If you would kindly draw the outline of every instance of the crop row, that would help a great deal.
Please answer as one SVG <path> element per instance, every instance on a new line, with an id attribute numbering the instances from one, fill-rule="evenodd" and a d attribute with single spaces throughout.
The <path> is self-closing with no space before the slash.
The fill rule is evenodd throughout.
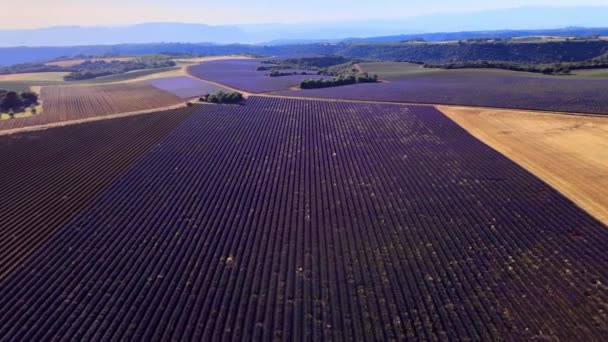
<path id="1" fill-rule="evenodd" d="M 605 307 L 608 302 L 608 271 L 607 264 L 608 230 L 540 180 L 473 137 L 432 107 L 370 104 L 250 97 L 243 106 L 202 106 L 160 144 L 141 159 L 32 257 L 25 267 L 0 284 L 0 335 L 8 339 L 207 340 L 232 339 L 255 340 L 347 340 L 436 339 L 509 340 L 542 338 L 599 340 L 608 333 Z"/>
<path id="2" fill-rule="evenodd" d="M 180 98 L 144 83 L 125 83 L 121 84 L 115 84 L 91 86 L 54 86 L 42 87 L 41 96 L 43 103 L 43 113 L 32 116 L 0 121 L 0 130 L 5 130 L 87 118 L 97 116 L 131 112 L 164 107 L 177 104 L 181 102 Z"/>
<path id="3" fill-rule="evenodd" d="M 324 76 L 308 75 L 298 75 L 275 77 L 268 76 L 269 71 L 258 71 L 257 67 L 262 65 L 259 59 L 236 59 L 232 60 L 224 60 L 208 61 L 188 68 L 188 72 L 192 75 L 201 79 L 220 83 L 233 88 L 252 93 L 264 93 L 268 92 L 286 90 L 291 87 L 299 85 L 302 80 L 312 78 L 328 78 Z M 295 69 L 285 70 L 286 71 L 295 71 Z"/>
<path id="4" fill-rule="evenodd" d="M 225 88 L 220 87 L 211 83 L 191 77 L 168 77 L 166 78 L 159 78 L 148 81 L 147 83 L 157 88 L 175 95 L 182 99 L 186 99 L 203 96 L 204 95 L 213 93 L 219 90 L 225 90 Z"/>
<path id="5" fill-rule="evenodd" d="M 351 85 L 326 89 L 296 90 L 286 90 L 272 93 L 278 95 L 303 97 L 416 103 L 445 104 L 551 111 L 608 114 L 608 81 L 604 79 L 580 79 L 558 78 L 485 74 L 461 75 L 429 75 L 409 76 L 380 83 Z"/>
<path id="6" fill-rule="evenodd" d="M 17 134 L 0 137 L 0 171 L 1 207 L 0 224 L 0 279 L 20 264 L 71 218 L 95 198 L 114 178 L 122 173 L 141 155 L 184 120 L 189 111 L 184 109 L 160 114 L 152 114 L 63 127 L 37 132 Z"/>

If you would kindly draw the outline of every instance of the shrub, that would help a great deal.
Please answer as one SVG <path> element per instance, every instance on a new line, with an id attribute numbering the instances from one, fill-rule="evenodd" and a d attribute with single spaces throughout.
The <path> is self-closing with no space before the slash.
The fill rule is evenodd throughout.
<path id="1" fill-rule="evenodd" d="M 220 90 L 212 94 L 204 96 L 199 99 L 201 102 L 205 102 L 221 104 L 236 104 L 241 102 L 244 98 L 242 94 L 238 92 L 232 91 L 227 92 Z"/>

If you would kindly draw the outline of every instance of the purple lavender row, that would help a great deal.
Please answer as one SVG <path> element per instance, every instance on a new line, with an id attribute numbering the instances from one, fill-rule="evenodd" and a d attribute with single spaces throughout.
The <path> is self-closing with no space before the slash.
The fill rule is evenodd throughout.
<path id="1" fill-rule="evenodd" d="M 183 76 L 185 77 L 171 77 L 155 79 L 147 81 L 147 83 L 157 88 L 165 91 L 184 99 L 199 97 L 206 94 L 210 94 L 220 90 L 225 90 L 227 89 L 214 84 L 193 78 Z"/>
<path id="2" fill-rule="evenodd" d="M 251 97 L 241 106 L 205 105 L 140 160 L 15 273 L 0 284 L 0 335 L 7 340 L 304 340 L 529 340 L 548 330 L 555 339 L 599 340 L 608 333 L 607 319 L 602 313 L 608 294 L 608 232 L 605 227 L 539 179 L 479 141 L 432 107 Z"/>
<path id="3" fill-rule="evenodd" d="M 425 76 L 414 76 L 376 84 L 362 84 L 322 89 L 282 91 L 273 93 L 279 95 L 356 100 L 364 100 L 396 102 L 463 105 L 506 108 L 586 113 L 608 114 L 608 79 L 586 79 L 550 78 L 527 76 L 484 75 L 427 75 Z"/>
<path id="4" fill-rule="evenodd" d="M 298 86 L 303 80 L 313 78 L 328 78 L 324 76 L 312 75 L 298 75 L 275 77 L 268 76 L 268 71 L 256 71 L 257 67 L 263 65 L 260 59 L 236 59 L 232 60 L 224 60 L 210 61 L 189 67 L 188 71 L 192 75 L 201 79 L 221 83 L 233 88 L 252 93 L 263 93 L 282 90 L 286 90 L 294 86 Z"/>

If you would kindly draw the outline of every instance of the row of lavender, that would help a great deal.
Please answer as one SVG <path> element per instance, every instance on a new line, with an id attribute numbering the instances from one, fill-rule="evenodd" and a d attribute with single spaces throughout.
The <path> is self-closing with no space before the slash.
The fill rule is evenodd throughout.
<path id="1" fill-rule="evenodd" d="M 182 76 L 170 77 L 154 79 L 147 81 L 147 83 L 158 89 L 168 92 L 181 98 L 182 99 L 186 99 L 198 97 L 216 92 L 220 90 L 226 90 L 226 88 L 216 85 L 212 83 L 190 77 Z"/>
<path id="2" fill-rule="evenodd" d="M 318 78 L 329 78 L 324 76 L 310 75 L 296 75 L 276 77 L 272 77 L 268 76 L 268 71 L 256 70 L 264 59 L 235 59 L 231 60 L 224 60 L 208 61 L 188 68 L 188 72 L 192 75 L 202 79 L 220 83 L 239 90 L 256 94 L 282 90 L 286 90 L 294 86 L 298 86 L 303 79 Z"/>
<path id="3" fill-rule="evenodd" d="M 604 312 L 608 297 L 608 230 L 544 183 L 476 139 L 432 107 L 369 104 L 252 97 L 242 106 L 202 106 L 190 117 L 48 243 L 20 270 L 0 283 L 0 336 L 8 340 L 91 339 L 124 340 L 272 340 L 436 339 L 509 340 L 544 338 L 599 340 L 608 333 L 608 320 Z"/>
<path id="4" fill-rule="evenodd" d="M 485 75 L 473 74 L 471 75 L 435 75 L 411 76 L 392 81 L 375 84 L 362 84 L 324 89 L 279 91 L 272 94 L 287 96 L 358 100 L 438 104 L 447 104 L 492 107 L 585 113 L 608 114 L 608 79 L 589 79 L 545 78 L 530 76 L 521 76 L 489 74 Z"/>

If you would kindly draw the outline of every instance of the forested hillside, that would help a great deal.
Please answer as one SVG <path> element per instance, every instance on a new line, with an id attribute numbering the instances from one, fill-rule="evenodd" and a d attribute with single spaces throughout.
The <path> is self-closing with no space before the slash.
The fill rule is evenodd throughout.
<path id="1" fill-rule="evenodd" d="M 39 62 L 58 57 L 79 54 L 102 54 L 106 53 L 132 55 L 158 53 L 194 53 L 214 55 L 245 53 L 268 55 L 329 54 L 363 58 L 389 60 L 410 60 L 428 62 L 450 62 L 483 60 L 528 63 L 549 63 L 582 61 L 592 59 L 608 52 L 608 41 L 597 39 L 544 42 L 515 42 L 498 39 L 494 41 L 466 41 L 446 43 L 432 43 L 428 42 L 358 43 L 316 44 L 269 46 L 232 44 L 234 45 L 186 44 L 169 43 L 165 44 L 133 44 L 109 46 L 71 47 L 48 47 L 34 48 L 28 47 L 0 48 L 0 65 L 30 62 Z"/>

